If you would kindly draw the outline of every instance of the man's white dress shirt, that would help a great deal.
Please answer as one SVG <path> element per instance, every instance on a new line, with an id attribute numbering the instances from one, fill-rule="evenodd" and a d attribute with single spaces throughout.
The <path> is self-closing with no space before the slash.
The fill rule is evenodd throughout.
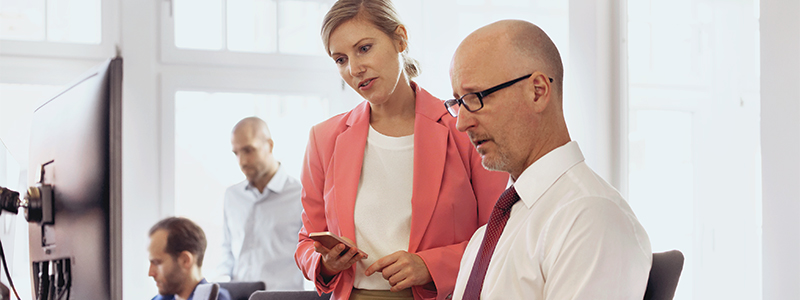
<path id="1" fill-rule="evenodd" d="M 545 155 L 526 169 L 513 184 L 521 199 L 513 207 L 507 224 L 499 239 L 488 267 L 480 299 L 531 299 L 642 300 L 647 283 L 652 256 L 649 238 L 627 203 L 617 191 L 588 167 L 576 142 L 570 142 Z M 485 225 L 478 229 L 471 239 L 462 258 L 453 299 L 461 299 L 485 232 Z"/>
<path id="2" fill-rule="evenodd" d="M 302 189 L 299 180 L 289 176 L 280 166 L 277 172 L 270 181 L 262 193 L 245 181 L 229 187 L 226 191 L 224 201 L 224 222 L 223 261 L 220 267 L 221 274 L 231 276 L 231 281 L 264 281 L 268 290 L 303 290 L 304 279 L 294 260 L 294 253 L 297 245 L 298 233 L 302 225 L 301 216 L 302 209 L 301 194 Z"/>

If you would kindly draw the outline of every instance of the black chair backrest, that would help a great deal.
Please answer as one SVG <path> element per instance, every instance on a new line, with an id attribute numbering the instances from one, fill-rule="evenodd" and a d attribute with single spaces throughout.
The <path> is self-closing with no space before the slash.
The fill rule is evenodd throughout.
<path id="1" fill-rule="evenodd" d="M 266 286 L 264 282 L 260 281 L 247 282 L 241 281 L 243 282 L 220 282 L 219 284 L 220 288 L 226 289 L 230 294 L 232 300 L 248 300 L 253 293 L 260 290 L 265 290 Z"/>
<path id="2" fill-rule="evenodd" d="M 219 285 L 216 283 L 207 283 L 205 284 L 200 284 L 195 288 L 193 298 L 195 300 L 218 300 Z"/>
<path id="3" fill-rule="evenodd" d="M 318 295 L 316 291 L 258 291 L 253 293 L 249 299 L 250 300 L 329 300 L 331 294 L 324 294 L 321 296 Z"/>
<path id="4" fill-rule="evenodd" d="M 674 296 L 683 266 L 684 262 L 684 256 L 679 250 L 672 250 L 667 252 L 653 253 L 652 266 L 650 272 L 645 294 L 643 300 L 672 300 Z"/>

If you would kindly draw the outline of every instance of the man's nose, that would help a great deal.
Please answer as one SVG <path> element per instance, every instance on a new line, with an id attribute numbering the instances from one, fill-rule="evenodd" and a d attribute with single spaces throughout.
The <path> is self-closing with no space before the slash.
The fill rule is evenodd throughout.
<path id="1" fill-rule="evenodd" d="M 457 118 L 456 129 L 460 131 L 460 132 L 464 132 L 473 127 L 477 124 L 472 112 L 469 112 L 463 105 L 459 105 L 458 110 L 458 116 Z"/>

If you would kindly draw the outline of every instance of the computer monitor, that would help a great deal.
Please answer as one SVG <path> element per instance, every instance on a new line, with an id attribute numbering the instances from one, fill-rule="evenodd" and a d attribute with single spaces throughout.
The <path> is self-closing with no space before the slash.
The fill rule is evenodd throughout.
<path id="1" fill-rule="evenodd" d="M 44 294 L 50 295 L 47 299 L 122 299 L 121 202 L 121 110 L 122 58 L 114 58 L 106 61 L 83 75 L 51 99 L 35 110 L 32 119 L 30 141 L 28 186 L 40 186 L 43 194 L 51 193 L 43 187 L 52 187 L 52 211 L 48 211 L 46 202 L 39 217 L 39 221 L 29 223 L 30 264 L 32 272 L 32 299 L 41 299 Z M 42 195 L 43 200 L 49 195 Z"/>

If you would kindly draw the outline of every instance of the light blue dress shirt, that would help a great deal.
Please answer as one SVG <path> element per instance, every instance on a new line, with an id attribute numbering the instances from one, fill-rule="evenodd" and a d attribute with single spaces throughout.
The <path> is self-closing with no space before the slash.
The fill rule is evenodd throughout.
<path id="1" fill-rule="evenodd" d="M 294 255 L 298 239 L 298 233 L 302 225 L 301 214 L 303 209 L 301 199 L 301 183 L 287 174 L 281 166 L 262 192 L 245 181 L 229 187 L 226 191 L 224 199 L 223 261 L 220 266 L 220 274 L 230 276 L 232 281 L 264 281 L 268 290 L 303 290 L 304 279 L 295 262 Z"/>

